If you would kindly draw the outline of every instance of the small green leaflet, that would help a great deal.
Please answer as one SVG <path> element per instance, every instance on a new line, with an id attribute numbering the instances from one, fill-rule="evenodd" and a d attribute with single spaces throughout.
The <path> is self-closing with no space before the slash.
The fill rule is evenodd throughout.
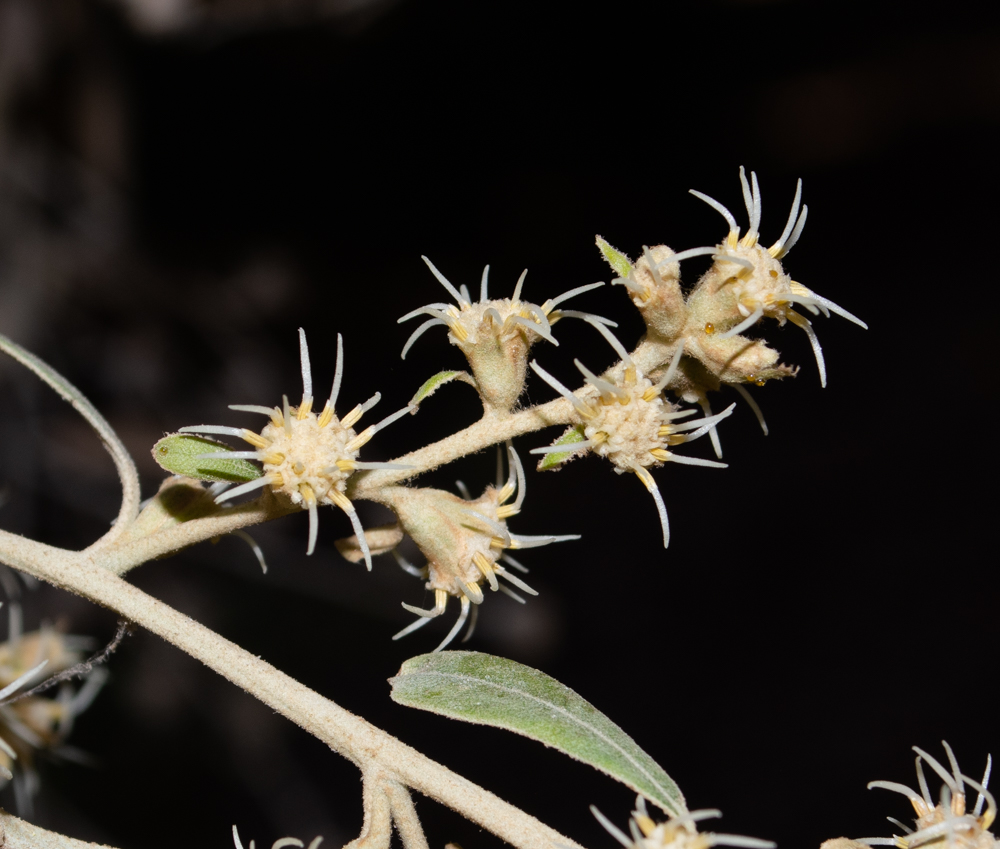
<path id="1" fill-rule="evenodd" d="M 425 399 L 434 393 L 440 387 L 454 380 L 460 380 L 474 386 L 476 385 L 474 380 L 466 371 L 442 371 L 429 378 L 420 388 L 410 401 L 411 406 L 419 405 Z"/>
<path id="2" fill-rule="evenodd" d="M 232 447 L 219 442 L 202 437 L 184 433 L 179 433 L 166 436 L 155 444 L 152 453 L 154 460 L 167 471 L 206 481 L 221 482 L 247 482 L 261 477 L 262 470 L 245 459 L 198 459 L 199 455 L 222 450 L 233 451 Z"/>
<path id="3" fill-rule="evenodd" d="M 595 238 L 597 246 L 614 271 L 622 278 L 627 278 L 632 269 L 632 264 L 626 255 L 613 247 L 599 235 Z"/>
<path id="4" fill-rule="evenodd" d="M 543 459 L 539 463 L 537 467 L 539 471 L 549 470 L 557 467 L 571 456 L 571 452 L 562 452 L 543 455 Z M 571 445 L 585 440 L 582 424 L 569 429 L 553 444 L 561 446 L 564 445 Z"/>
<path id="5" fill-rule="evenodd" d="M 684 796 L 670 777 L 621 729 L 579 695 L 546 674 L 513 661 L 478 652 L 448 651 L 422 655 L 406 660 L 396 677 L 390 679 L 394 702 L 469 722 L 506 729 L 546 744 L 609 775 L 645 797 L 674 817 L 687 812 Z"/>

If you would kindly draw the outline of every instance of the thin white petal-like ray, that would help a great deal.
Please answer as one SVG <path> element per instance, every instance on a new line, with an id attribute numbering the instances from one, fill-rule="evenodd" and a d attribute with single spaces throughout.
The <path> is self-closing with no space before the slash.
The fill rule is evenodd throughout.
<path id="1" fill-rule="evenodd" d="M 745 169 L 741 164 L 739 171 L 741 186 L 745 207 L 748 215 L 748 219 L 751 223 L 750 229 L 748 231 L 748 235 L 753 232 L 753 226 L 752 222 L 754 209 L 753 198 L 749 184 L 746 178 Z"/>
<path id="2" fill-rule="evenodd" d="M 691 194 L 702 200 L 722 215 L 727 222 L 732 233 L 739 233 L 739 228 L 732 213 L 722 204 L 709 196 L 696 190 L 689 190 Z"/>
<path id="3" fill-rule="evenodd" d="M 716 428 L 714 426 L 710 431 L 710 437 L 714 452 L 719 459 L 723 457 L 721 442 Z M 698 402 L 703 411 L 704 415 L 709 418 L 712 414 L 712 410 L 707 396 L 702 396 Z"/>
<path id="4" fill-rule="evenodd" d="M 272 484 L 272 481 L 269 475 L 263 475 L 262 477 L 227 490 L 215 498 L 215 503 L 220 504 L 232 498 Z"/>
<path id="5" fill-rule="evenodd" d="M 646 261 L 655 285 L 659 287 L 663 287 L 663 280 L 659 273 L 657 264 L 654 261 L 648 246 L 644 245 L 643 248 L 643 255 Z"/>
<path id="6" fill-rule="evenodd" d="M 415 342 L 430 328 L 438 324 L 445 325 L 447 323 L 440 319 L 430 319 L 422 324 L 411 334 L 403 348 L 401 354 L 401 359 L 405 360 L 406 355 Z"/>
<path id="7" fill-rule="evenodd" d="M 490 266 L 487 264 L 484 268 L 481 279 L 480 296 L 480 301 L 483 302 L 487 301 L 488 297 L 488 275 Z"/>
<path id="8" fill-rule="evenodd" d="M 431 618 L 421 616 L 421 617 L 395 634 L 391 639 L 395 641 L 407 636 L 430 622 Z"/>
<path id="9" fill-rule="evenodd" d="M 758 304 L 751 315 L 727 331 L 718 335 L 717 339 L 725 339 L 730 338 L 739 334 L 753 325 L 763 316 L 763 304 Z"/>
<path id="10" fill-rule="evenodd" d="M 401 606 L 409 612 L 424 618 L 435 618 L 443 614 L 445 610 L 445 606 L 436 603 L 434 607 L 426 609 L 421 608 L 402 602 Z"/>
<path id="11" fill-rule="evenodd" d="M 797 242 L 800 237 L 806 222 L 808 211 L 808 205 L 803 205 L 801 214 L 788 240 L 783 246 L 781 254 L 783 256 L 791 250 Z"/>
<path id="12" fill-rule="evenodd" d="M 514 510 L 519 510 L 523 502 L 526 492 L 526 479 L 523 466 L 517 452 L 508 440 L 507 446 L 511 463 L 514 469 L 516 475 L 517 495 L 513 504 L 511 505 Z"/>
<path id="13" fill-rule="evenodd" d="M 317 503 L 314 497 L 307 501 L 307 507 L 309 515 L 309 525 L 307 551 L 307 556 L 312 555 L 315 549 L 318 533 L 318 512 Z"/>
<path id="14" fill-rule="evenodd" d="M 420 578 L 425 578 L 426 576 L 424 571 L 415 566 L 400 554 L 397 549 L 393 549 L 392 552 L 395 560 L 402 570 L 415 577 Z"/>
<path id="15" fill-rule="evenodd" d="M 952 748 L 946 741 L 942 740 L 942 745 L 946 752 L 952 772 L 954 778 L 958 788 L 957 792 L 963 796 L 965 792 L 960 770 Z"/>
<path id="16" fill-rule="evenodd" d="M 867 783 L 867 789 L 886 789 L 906 796 L 911 802 L 915 801 L 919 803 L 923 801 L 920 795 L 907 786 L 897 782 L 878 780 Z"/>
<path id="17" fill-rule="evenodd" d="M 533 454 L 544 454 L 546 455 L 560 453 L 573 453 L 580 450 L 588 449 L 598 444 L 595 440 L 585 440 L 565 445 L 553 445 L 530 449 L 528 453 Z"/>
<path id="18" fill-rule="evenodd" d="M 369 411 L 381 401 L 381 393 L 377 392 L 361 405 L 361 415 Z"/>
<path id="19" fill-rule="evenodd" d="M 335 373 L 330 395 L 328 401 L 329 406 L 332 411 L 335 411 L 338 399 L 342 381 L 344 365 L 343 338 L 341 333 L 337 333 L 337 347 L 335 369 Z"/>
<path id="20" fill-rule="evenodd" d="M 503 320 L 498 311 L 495 308 L 491 307 L 484 310 L 484 317 L 489 317 L 498 330 L 503 326 Z"/>
<path id="21" fill-rule="evenodd" d="M 525 309 L 537 319 L 537 323 L 546 329 L 547 337 L 556 344 L 555 340 L 551 338 L 551 324 L 546 313 L 538 306 L 531 304 L 525 303 Z"/>
<path id="22" fill-rule="evenodd" d="M 501 566 L 495 564 L 494 569 L 497 574 L 512 584 L 530 595 L 537 596 L 538 592 L 531 587 L 524 581 Z"/>
<path id="23" fill-rule="evenodd" d="M 899 820 L 891 816 L 887 816 L 886 819 L 893 824 L 898 827 L 906 834 L 913 834 L 913 829 L 903 823 Z"/>
<path id="24" fill-rule="evenodd" d="M 703 427 L 698 428 L 692 432 L 686 434 L 685 441 L 688 442 L 696 440 L 713 429 L 718 422 L 730 415 L 735 407 L 735 403 L 733 403 L 723 412 L 704 419 L 688 422 L 674 429 L 678 431 L 690 428 L 703 422 Z"/>
<path id="25" fill-rule="evenodd" d="M 896 846 L 896 840 L 892 838 L 875 837 L 877 838 L 858 838 L 854 839 L 854 842 L 869 846 Z"/>
<path id="26" fill-rule="evenodd" d="M 198 425 L 196 426 L 186 426 L 178 429 L 178 433 L 195 433 L 232 436 L 242 438 L 247 430 L 243 428 L 237 428 L 225 426 Z"/>
<path id="27" fill-rule="evenodd" d="M 803 305 L 814 315 L 818 315 L 821 311 L 825 317 L 829 317 L 830 313 L 828 308 L 824 305 L 820 304 L 818 298 L 812 294 L 808 295 L 784 294 L 779 298 L 779 303 L 795 303 Z"/>
<path id="28" fill-rule="evenodd" d="M 668 548 L 670 535 L 669 523 L 666 508 L 660 492 L 652 476 L 647 469 L 640 466 L 635 466 L 634 470 L 637 476 L 651 494 L 655 503 L 661 526 L 664 548 Z"/>
<path id="29" fill-rule="evenodd" d="M 501 485 L 502 475 L 502 462 L 503 454 L 498 444 L 497 447 L 497 487 L 500 492 L 505 494 L 502 501 L 506 501 L 516 490 L 517 479 L 515 469 L 513 463 L 510 459 L 510 453 L 512 450 L 512 444 L 510 440 L 506 440 L 505 444 L 508 454 L 508 474 L 506 482 Z"/>
<path id="30" fill-rule="evenodd" d="M 450 317 L 448 311 L 454 309 L 453 305 L 445 303 L 437 302 L 420 307 L 411 311 L 398 319 L 397 320 L 397 325 L 404 322 L 419 315 L 426 314 L 441 319 L 445 319 Z"/>
<path id="31" fill-rule="evenodd" d="M 527 269 L 522 271 L 522 272 L 516 284 L 512 298 L 512 302 L 516 305 L 519 301 L 525 278 L 527 273 Z"/>
<path id="32" fill-rule="evenodd" d="M 304 329 L 299 327 L 300 357 L 303 385 L 303 402 L 308 399 L 313 397 L 312 388 L 312 377 L 308 346 Z"/>
<path id="33" fill-rule="evenodd" d="M 606 285 L 602 282 L 595 282 L 597 283 L 588 284 L 573 288 L 561 294 L 554 298 L 547 300 L 542 306 L 542 310 L 547 313 L 551 312 L 557 305 L 578 295 Z"/>
<path id="34" fill-rule="evenodd" d="M 833 312 L 867 330 L 869 325 L 848 311 L 826 298 L 813 293 L 812 297 L 815 301 Z"/>
<path id="35" fill-rule="evenodd" d="M 472 603 L 479 604 L 483 603 L 484 597 L 482 591 L 477 584 L 467 582 L 463 582 L 460 587 L 461 590 L 465 598 L 469 599 Z"/>
<path id="36" fill-rule="evenodd" d="M 768 428 L 761 409 L 748 390 L 744 387 L 738 384 L 731 384 L 734 389 L 740 394 L 753 411 L 761 427 L 764 434 L 768 436 Z"/>
<path id="37" fill-rule="evenodd" d="M 810 321 L 806 318 L 796 313 L 792 310 L 788 310 L 788 317 L 793 323 L 802 328 L 808 337 L 815 357 L 820 377 L 822 387 L 825 388 L 827 384 L 827 379 L 826 368 L 821 346 Z"/>
<path id="38" fill-rule="evenodd" d="M 671 453 L 670 458 L 671 462 L 675 462 L 684 465 L 688 465 L 701 466 L 709 468 L 728 468 L 728 464 L 701 458 Z"/>
<path id="39" fill-rule="evenodd" d="M 460 480 L 456 480 L 455 484 L 462 498 L 468 501 L 473 499 L 468 488 L 464 482 Z"/>
<path id="40" fill-rule="evenodd" d="M 228 409 L 241 412 L 256 413 L 268 416 L 273 416 L 277 409 L 273 407 L 268 407 L 261 405 L 228 405 Z"/>
<path id="41" fill-rule="evenodd" d="M 468 627 L 461 640 L 462 644 L 467 643 L 474 634 L 478 620 L 479 606 L 477 605 L 471 607 Z"/>
<path id="42" fill-rule="evenodd" d="M 510 537 L 512 542 L 516 543 L 516 548 L 530 548 L 544 546 L 552 543 L 576 540 L 581 538 L 579 534 L 561 535 L 519 535 L 511 534 Z"/>
<path id="43" fill-rule="evenodd" d="M 344 510 L 350 520 L 356 536 L 365 561 L 367 570 L 372 571 L 372 565 L 370 549 L 359 518 L 355 510 Z"/>
<path id="44" fill-rule="evenodd" d="M 244 849 L 238 834 L 237 825 L 232 825 L 232 831 L 235 849 Z"/>
<path id="45" fill-rule="evenodd" d="M 625 849 L 633 849 L 633 844 L 629 837 L 619 829 L 598 810 L 596 806 L 590 805 L 590 811 L 610 835 L 620 842 Z"/>
<path id="46" fill-rule="evenodd" d="M 409 405 L 388 416 L 376 424 L 370 426 L 370 432 L 373 434 L 378 432 L 392 424 L 407 414 L 412 412 L 414 407 Z"/>
<path id="47" fill-rule="evenodd" d="M 991 792 L 986 788 L 985 784 L 981 784 L 964 775 L 960 775 L 961 780 L 968 784 L 979 793 L 979 799 L 985 798 L 987 805 L 987 811 L 986 818 L 991 822 L 994 820 L 997 812 L 996 802 Z M 977 798 L 977 810 L 981 810 L 980 803 Z M 979 816 L 978 812 L 975 816 Z"/>
<path id="48" fill-rule="evenodd" d="M 590 321 L 598 322 L 610 327 L 618 327 L 618 323 L 599 315 L 577 310 L 558 310 L 556 315 L 560 318 L 575 318 Z"/>
<path id="49" fill-rule="evenodd" d="M 503 584 L 499 584 L 498 588 L 500 592 L 514 599 L 521 604 L 526 604 L 526 599 Z"/>
<path id="50" fill-rule="evenodd" d="M 981 783 L 984 788 L 988 788 L 992 765 L 992 758 L 990 753 L 987 759 L 987 763 Z M 974 811 L 974 816 L 979 817 L 982 811 L 983 804 L 985 800 L 985 795 L 983 792 L 979 792 Z"/>
<path id="51" fill-rule="evenodd" d="M 444 639 L 431 653 L 439 652 L 449 645 L 461 630 L 465 623 L 469 615 L 470 607 L 470 601 L 467 596 L 463 596 L 461 600 L 461 611 L 455 623 Z"/>
<path id="52" fill-rule="evenodd" d="M 575 359 L 574 363 L 584 376 L 588 382 L 592 384 L 598 390 L 605 401 L 610 401 L 612 397 L 627 402 L 629 395 L 628 391 L 596 375 L 584 366 L 579 359 Z"/>
<path id="53" fill-rule="evenodd" d="M 718 246 L 703 246 L 689 249 L 673 254 L 665 258 L 658 263 L 656 267 L 658 269 L 673 262 L 679 262 L 696 256 L 717 254 L 718 250 Z"/>
<path id="54" fill-rule="evenodd" d="M 635 272 L 630 272 L 629 276 L 623 278 L 619 277 L 611 280 L 611 285 L 623 285 L 629 290 L 645 297 L 647 294 L 647 289 L 636 281 L 633 277 Z"/>
<path id="55" fill-rule="evenodd" d="M 774 842 L 746 836 L 717 833 L 706 835 L 710 846 L 722 845 L 736 847 L 743 849 L 774 849 L 778 845 Z"/>
<path id="56" fill-rule="evenodd" d="M 19 677 L 2 689 L 0 689 L 0 701 L 1 701 L 14 693 L 30 680 L 48 664 L 48 660 L 46 659 Z"/>
<path id="57" fill-rule="evenodd" d="M 261 452 L 257 451 L 215 451 L 196 455 L 195 459 L 234 459 L 257 460 L 261 459 Z"/>
<path id="58" fill-rule="evenodd" d="M 518 315 L 510 316 L 508 320 L 514 323 L 519 324 L 533 331 L 546 340 L 556 346 L 559 345 L 558 341 L 552 336 L 551 331 L 547 329 L 542 325 L 528 318 Z"/>
<path id="59" fill-rule="evenodd" d="M 468 288 L 465 284 L 461 284 L 459 288 L 460 293 L 465 302 L 471 303 L 471 294 Z"/>
<path id="60" fill-rule="evenodd" d="M 784 248 L 785 243 L 790 235 L 795 224 L 798 213 L 801 200 L 802 188 L 802 180 L 798 178 L 796 190 L 790 214 L 784 230 L 779 238 L 768 250 L 771 255 L 777 258 L 787 252 Z"/>
<path id="61" fill-rule="evenodd" d="M 617 337 L 603 324 L 594 322 L 590 322 L 601 334 L 608 342 L 625 364 L 626 366 L 633 367 L 635 366 L 627 350 Z"/>
<path id="62" fill-rule="evenodd" d="M 498 537 L 503 540 L 506 546 L 510 546 L 511 536 L 503 524 L 484 515 L 470 508 L 458 508 L 459 511 L 481 522 L 485 525 Z"/>
<path id="63" fill-rule="evenodd" d="M 922 765 L 922 758 L 918 756 L 915 764 L 918 780 L 918 785 L 922 796 L 928 808 L 932 810 L 935 806 L 931 796 Z"/>
<path id="64" fill-rule="evenodd" d="M 562 396 L 571 402 L 578 411 L 586 418 L 590 418 L 592 414 L 584 402 L 567 389 L 564 385 L 540 366 L 536 361 L 532 360 L 529 364 L 532 369 L 547 383 Z"/>
<path id="65" fill-rule="evenodd" d="M 724 261 L 739 265 L 752 271 L 754 267 L 752 262 L 743 258 L 731 255 L 725 252 L 717 252 L 713 258 L 717 261 Z"/>
<path id="66" fill-rule="evenodd" d="M 460 305 L 468 305 L 468 299 L 463 299 L 461 294 L 434 265 L 426 256 L 420 256 L 436 278 Z"/>
<path id="67" fill-rule="evenodd" d="M 662 391 L 672 380 L 676 373 L 684 351 L 685 340 L 682 339 L 669 365 L 667 370 L 655 386 L 658 392 Z"/>
<path id="68" fill-rule="evenodd" d="M 507 552 L 503 552 L 499 558 L 516 569 L 525 574 L 529 573 L 529 569 L 517 560 L 511 556 Z"/>
<path id="69" fill-rule="evenodd" d="M 266 574 L 268 569 L 263 551 L 259 545 L 250 534 L 242 530 L 237 530 L 230 533 L 234 536 L 242 540 L 248 545 L 258 561 L 263 573 Z"/>

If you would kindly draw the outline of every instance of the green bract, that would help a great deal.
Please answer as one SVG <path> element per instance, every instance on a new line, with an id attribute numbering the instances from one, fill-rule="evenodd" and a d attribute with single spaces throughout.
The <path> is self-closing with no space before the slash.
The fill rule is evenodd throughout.
<path id="1" fill-rule="evenodd" d="M 249 482 L 262 476 L 262 470 L 245 459 L 199 459 L 199 455 L 225 450 L 233 451 L 232 447 L 219 442 L 190 434 L 172 434 L 158 441 L 152 451 L 153 458 L 165 470 L 201 480 L 217 482 Z"/>

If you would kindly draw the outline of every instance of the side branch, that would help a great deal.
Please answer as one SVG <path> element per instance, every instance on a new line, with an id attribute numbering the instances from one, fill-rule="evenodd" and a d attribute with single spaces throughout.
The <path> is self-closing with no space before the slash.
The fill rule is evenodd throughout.
<path id="1" fill-rule="evenodd" d="M 579 849 L 579 845 L 509 803 L 458 775 L 344 709 L 197 622 L 139 590 L 98 563 L 99 556 L 89 552 L 67 552 L 6 532 L 0 532 L 0 547 L 6 563 L 33 576 L 83 596 L 154 632 L 285 716 L 366 771 L 376 769 L 389 778 L 442 803 L 520 849 L 552 849 L 553 844 Z"/>

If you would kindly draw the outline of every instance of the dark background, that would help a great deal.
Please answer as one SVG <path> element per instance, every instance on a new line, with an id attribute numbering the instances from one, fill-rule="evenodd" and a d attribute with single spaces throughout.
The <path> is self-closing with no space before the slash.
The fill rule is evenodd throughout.
<path id="1" fill-rule="evenodd" d="M 337 331 L 346 337 L 345 404 L 382 391 L 384 415 L 404 404 L 427 375 L 462 362 L 439 328 L 398 359 L 411 327 L 397 317 L 444 294 L 418 258 L 425 252 L 453 281 L 475 286 L 489 261 L 494 295 L 507 295 L 526 266 L 525 296 L 536 301 L 611 275 L 592 244 L 596 232 L 634 257 L 644 245 L 703 246 L 725 235 L 721 218 L 686 192 L 696 187 L 740 212 L 739 164 L 762 180 L 764 241 L 779 235 L 800 175 L 810 223 L 785 264 L 794 277 L 868 321 L 868 333 L 838 318 L 817 321 L 830 379 L 822 391 L 804 333 L 769 323 L 763 331 L 801 375 L 755 392 L 772 431 L 765 439 L 745 404 L 720 428 L 728 471 L 667 467 L 655 473 L 669 510 L 674 540 L 664 553 L 653 504 L 639 483 L 590 458 L 554 475 L 530 474 L 525 512 L 510 524 L 519 533 L 584 533 L 584 540 L 524 554 L 540 596 L 524 607 L 490 595 L 470 647 L 535 665 L 577 690 L 627 730 L 680 783 L 691 807 L 721 807 L 720 829 L 810 848 L 829 837 L 892 834 L 884 815 L 910 819 L 904 799 L 864 787 L 877 778 L 913 783 L 911 744 L 940 755 L 944 737 L 973 777 L 997 744 L 994 406 L 1000 36 L 993 4 L 786 2 L 621 2 L 600 7 L 512 2 L 161 3 L 0 2 L 0 329 L 50 362 L 91 397 L 135 453 L 149 496 L 162 478 L 148 451 L 162 433 L 197 422 L 244 425 L 227 403 L 272 404 L 299 391 L 296 327 L 308 331 L 318 385 L 331 380 Z M 140 632 L 111 659 L 111 680 L 72 738 L 98 766 L 44 764 L 34 821 L 77 837 L 126 847 L 228 847 L 233 822 L 261 848 L 287 834 L 341 846 L 361 827 L 357 771 L 301 731 L 158 639 Z M 272 567 L 264 577 L 243 542 L 228 538 L 140 568 L 136 584 L 594 849 L 615 846 L 586 810 L 592 802 L 623 827 L 633 798 L 623 787 L 535 743 L 394 706 L 385 683 L 405 658 L 434 648 L 454 616 L 396 644 L 389 637 L 412 619 L 398 603 L 428 604 L 420 583 L 380 557 L 371 575 L 338 557 L 332 542 L 351 531 L 341 513 L 323 511 L 316 555 L 305 558 L 306 516 L 294 516 L 255 531 Z M 0 364 L 2 527 L 73 549 L 89 545 L 118 510 L 111 461 L 68 407 L 11 361 Z M 388 460 L 475 420 L 473 394 L 457 384 L 372 442 L 364 458 Z M 51 589 L 25 595 L 28 626 L 52 619 L 102 640 L 114 633 L 114 615 Z M 597 370 L 614 358 L 592 330 L 567 321 L 534 356 L 569 383 L 575 355 Z M 428 800 L 418 800 L 432 845 L 498 846 L 498 841 Z M 617 319 L 626 345 L 643 332 L 637 313 L 619 288 L 585 295 L 572 305 Z M 442 487 L 461 477 L 476 491 L 492 477 L 491 451 L 426 478 Z M 552 398 L 547 386 L 529 381 L 530 402 Z M 387 518 L 363 503 L 366 526 Z M 522 455 L 548 436 L 518 439 Z M 685 263 L 689 284 L 706 264 Z M 707 440 L 687 452 L 710 457 Z"/>

